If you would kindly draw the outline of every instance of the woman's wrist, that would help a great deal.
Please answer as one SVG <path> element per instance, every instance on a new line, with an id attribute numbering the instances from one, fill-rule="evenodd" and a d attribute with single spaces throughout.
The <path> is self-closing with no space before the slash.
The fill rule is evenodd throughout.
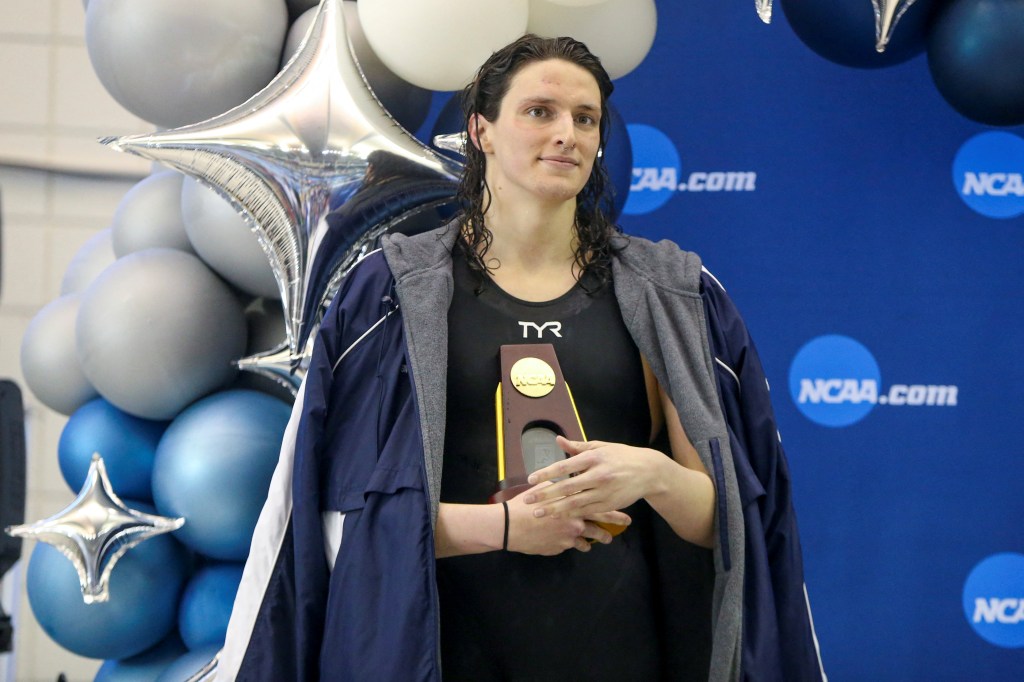
<path id="1" fill-rule="evenodd" d="M 488 552 L 502 549 L 505 535 L 505 518 L 503 504 L 469 504 L 441 503 L 437 525 L 435 529 L 435 550 L 438 558 Z"/>

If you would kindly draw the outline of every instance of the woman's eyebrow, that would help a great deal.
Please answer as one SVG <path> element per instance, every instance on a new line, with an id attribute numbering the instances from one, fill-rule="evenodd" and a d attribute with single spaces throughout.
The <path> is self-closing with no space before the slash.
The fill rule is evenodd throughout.
<path id="1" fill-rule="evenodd" d="M 520 100 L 520 106 L 528 104 L 535 104 L 546 105 L 557 104 L 559 100 L 550 97 L 536 96 L 531 97 L 526 97 Z M 600 106 L 586 103 L 575 106 L 574 108 L 590 112 L 600 112 Z"/>

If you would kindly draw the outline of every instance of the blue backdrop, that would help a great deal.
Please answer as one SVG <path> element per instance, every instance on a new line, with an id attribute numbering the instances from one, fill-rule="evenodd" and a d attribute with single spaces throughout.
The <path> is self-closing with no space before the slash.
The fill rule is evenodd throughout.
<path id="1" fill-rule="evenodd" d="M 659 1 L 659 29 L 652 51 L 638 70 L 617 81 L 613 101 L 630 128 L 634 156 L 633 189 L 620 222 L 627 233 L 674 240 L 699 254 L 738 304 L 758 344 L 773 390 L 782 437 L 790 460 L 804 548 L 806 579 L 825 667 L 831 680 L 1024 680 L 1024 588 L 1024 464 L 1017 431 L 1024 418 L 1024 371 L 1015 358 L 1024 346 L 1021 257 L 1024 252 L 1024 218 L 1002 216 L 1024 211 L 1024 143 L 1021 128 L 992 128 L 963 118 L 942 99 L 932 82 L 925 55 L 885 69 L 856 69 L 829 62 L 800 43 L 776 2 L 774 24 L 762 25 L 751 2 L 707 3 Z"/>

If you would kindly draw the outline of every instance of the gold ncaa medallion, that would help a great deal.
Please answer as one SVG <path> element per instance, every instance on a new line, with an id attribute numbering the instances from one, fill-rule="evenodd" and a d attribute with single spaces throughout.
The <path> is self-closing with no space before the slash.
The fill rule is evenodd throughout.
<path id="1" fill-rule="evenodd" d="M 556 376 L 551 366 L 543 360 L 533 357 L 525 357 L 515 362 L 510 371 L 510 379 L 514 387 L 522 394 L 529 397 L 542 397 L 548 394 L 554 389 L 556 382 Z"/>

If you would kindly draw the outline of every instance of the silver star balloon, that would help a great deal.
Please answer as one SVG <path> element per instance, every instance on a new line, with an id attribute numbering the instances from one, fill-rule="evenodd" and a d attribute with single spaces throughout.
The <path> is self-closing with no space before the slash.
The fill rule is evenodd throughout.
<path id="1" fill-rule="evenodd" d="M 876 26 L 876 51 L 880 53 L 885 51 L 897 23 L 916 0 L 872 0 Z"/>
<path id="2" fill-rule="evenodd" d="M 131 548 L 149 538 L 175 530 L 183 525 L 184 519 L 147 514 L 127 507 L 112 490 L 101 456 L 97 452 L 93 457 L 83 486 L 76 499 L 66 508 L 54 516 L 33 523 L 9 527 L 5 530 L 11 536 L 36 539 L 52 545 L 69 558 L 78 573 L 83 599 L 86 604 L 109 601 L 109 577 L 118 560 Z"/>
<path id="3" fill-rule="evenodd" d="M 439 225 L 447 213 L 454 213 L 454 186 L 447 182 L 423 181 L 407 175 L 385 162 L 377 162 L 372 178 L 355 194 L 323 220 L 314 235 L 314 243 L 319 246 L 307 277 L 307 297 L 304 306 L 304 318 L 314 321 L 301 353 L 293 353 L 286 342 L 275 348 L 240 359 L 235 363 L 238 368 L 269 378 L 296 394 L 310 364 L 313 342 L 319 322 L 341 287 L 343 279 L 362 257 L 377 247 L 379 238 L 388 233 L 415 234 Z M 356 235 L 355 240 L 339 239 L 339 235 Z"/>
<path id="4" fill-rule="evenodd" d="M 240 370 L 247 371 L 269 379 L 284 387 L 292 393 L 293 397 L 297 395 L 298 389 L 307 372 L 312 350 L 312 335 L 306 342 L 303 353 L 296 355 L 291 352 L 286 342 L 273 349 L 257 353 L 237 360 L 235 364 Z"/>
<path id="5" fill-rule="evenodd" d="M 303 306 L 318 305 L 320 296 L 309 297 L 309 266 L 319 245 L 312 235 L 331 205 L 342 203 L 364 185 L 371 170 L 370 157 L 376 152 L 402 159 L 420 174 L 451 185 L 458 179 L 460 165 L 428 147 L 401 128 L 372 93 L 357 64 L 347 37 L 341 0 L 323 0 L 301 47 L 275 79 L 248 101 L 216 118 L 164 132 L 100 140 L 111 147 L 169 165 L 212 187 L 247 217 L 269 260 L 279 287 L 286 321 L 287 343 L 293 355 L 299 355 L 315 321 L 303 314 Z M 359 235 L 344 235 L 338 242 L 354 241 Z"/>

